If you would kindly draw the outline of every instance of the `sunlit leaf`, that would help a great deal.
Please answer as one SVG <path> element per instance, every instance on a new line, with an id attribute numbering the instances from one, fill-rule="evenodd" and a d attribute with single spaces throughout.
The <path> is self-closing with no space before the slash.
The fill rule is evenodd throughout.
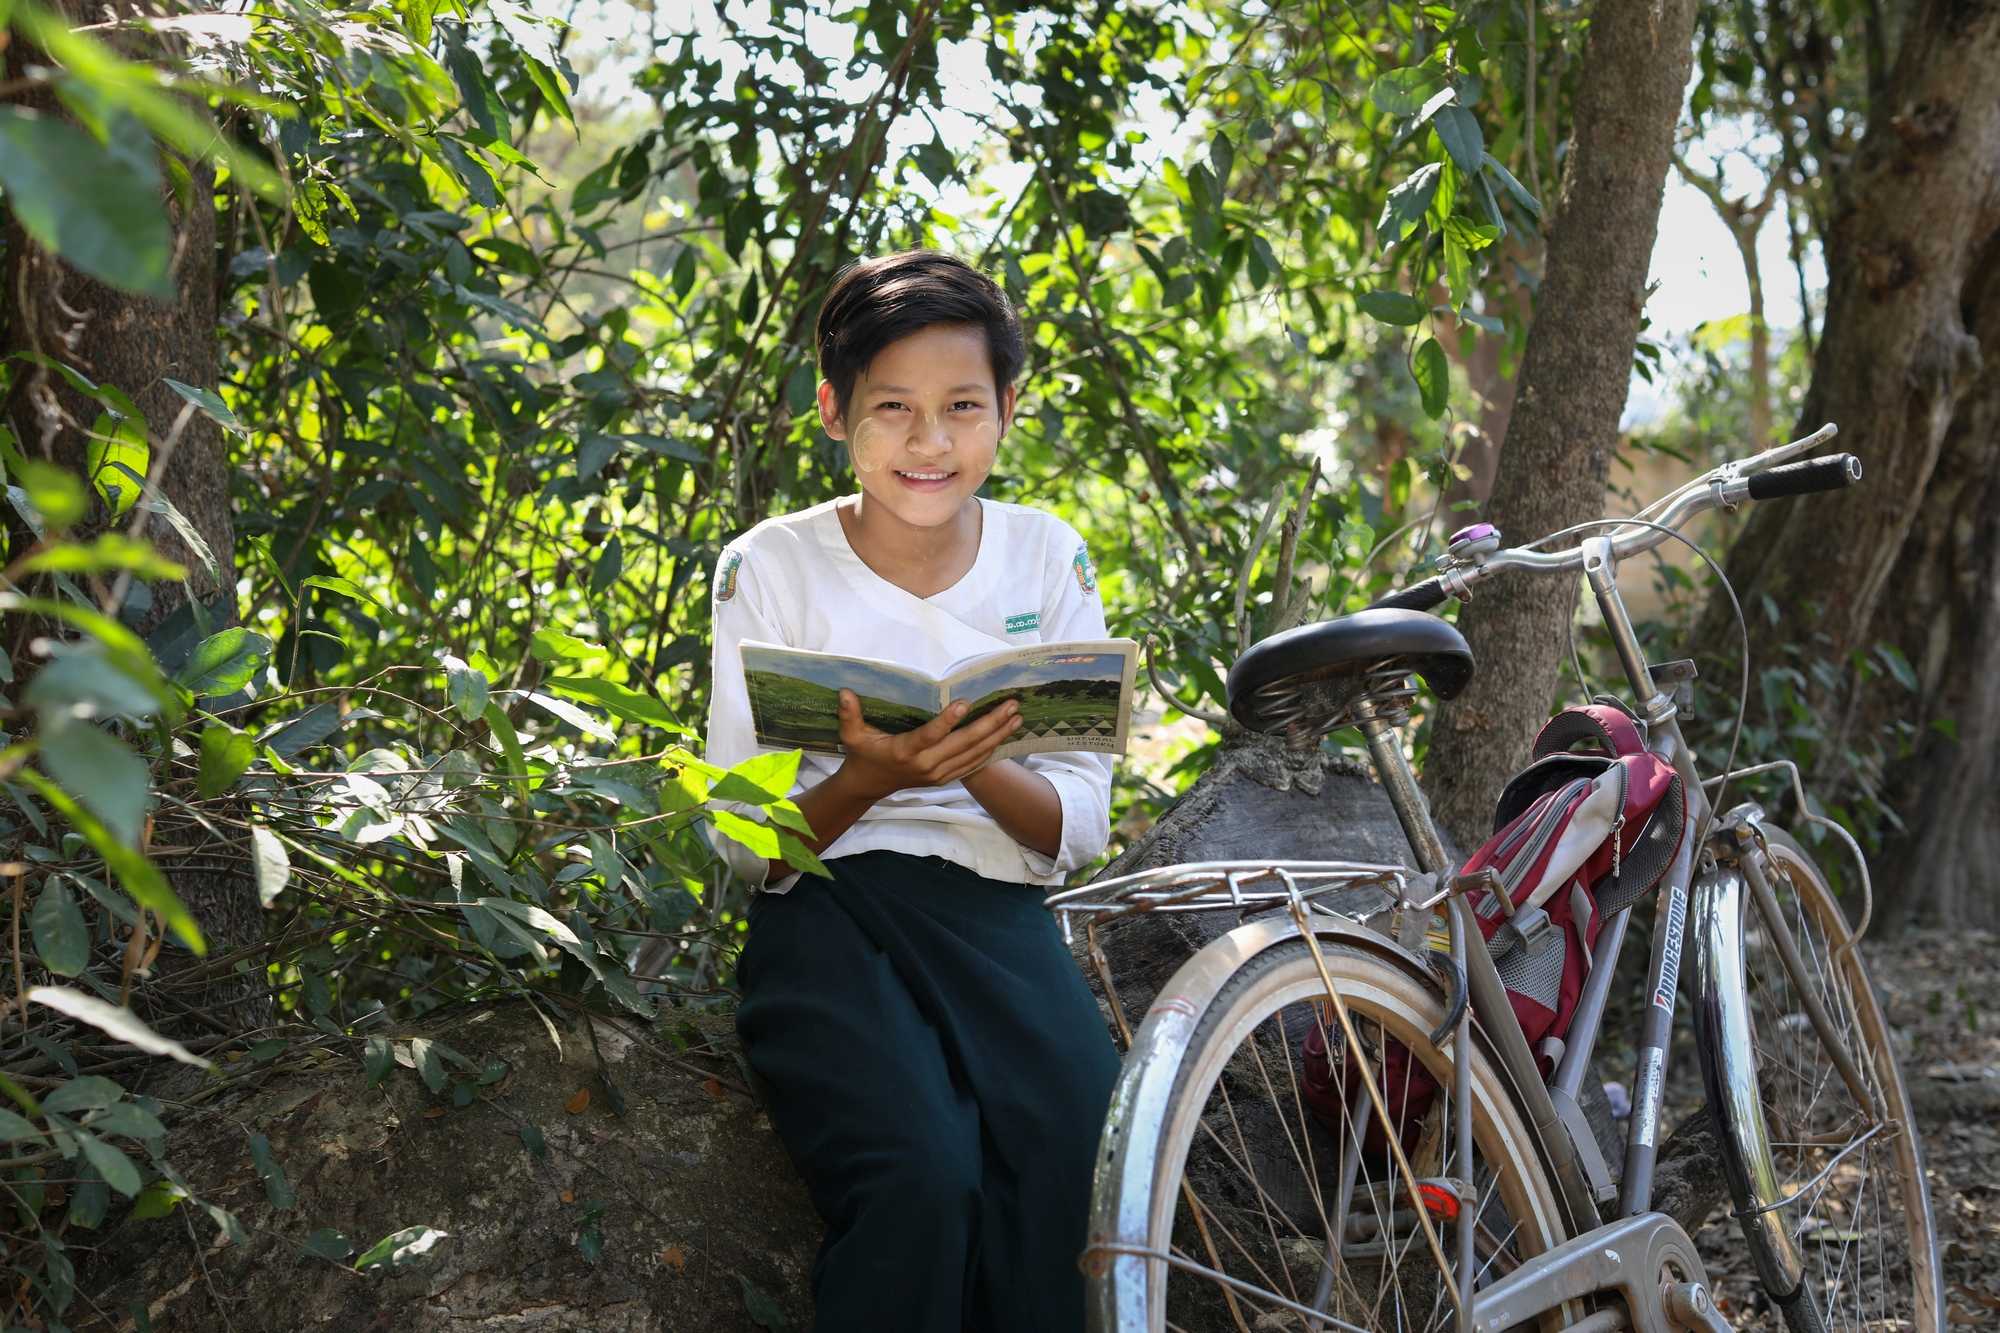
<path id="1" fill-rule="evenodd" d="M 210 1062 L 192 1053 L 179 1043 L 156 1033 L 128 1010 L 79 991 L 53 986 L 37 986 L 27 992 L 27 999 L 58 1011 L 96 1028 L 114 1038 L 148 1053 L 165 1055 L 199 1068 L 210 1068 Z"/>
<path id="2" fill-rule="evenodd" d="M 251 737 L 220 723 L 211 723 L 201 733 L 197 793 L 202 799 L 212 799 L 230 790 L 250 765 L 255 755 L 255 747 Z"/>
<path id="3" fill-rule="evenodd" d="M 241 627 L 231 627 L 205 639 L 173 678 L 198 698 L 226 695 L 248 685 L 269 662 L 272 650 L 271 641 L 263 635 Z"/>

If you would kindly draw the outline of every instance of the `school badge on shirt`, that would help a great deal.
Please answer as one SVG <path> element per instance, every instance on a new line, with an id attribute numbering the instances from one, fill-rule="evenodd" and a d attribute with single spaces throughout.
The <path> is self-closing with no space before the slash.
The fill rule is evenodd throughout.
<path id="1" fill-rule="evenodd" d="M 715 600 L 719 602 L 726 602 L 734 596 L 737 586 L 737 575 L 742 559 L 740 552 L 731 551 L 724 560 L 716 581 Z"/>
<path id="2" fill-rule="evenodd" d="M 1039 630 L 1039 612 L 1025 612 L 1007 617 L 1004 623 L 1005 632 L 1010 635 L 1033 632 Z"/>
<path id="3" fill-rule="evenodd" d="M 1072 562 L 1074 574 L 1082 591 L 1087 594 L 1097 592 L 1097 575 L 1086 546 L 1079 546 Z"/>

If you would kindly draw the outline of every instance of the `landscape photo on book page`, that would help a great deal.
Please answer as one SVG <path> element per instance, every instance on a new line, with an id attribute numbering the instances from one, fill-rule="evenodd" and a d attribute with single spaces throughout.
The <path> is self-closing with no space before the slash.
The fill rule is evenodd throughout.
<path id="1" fill-rule="evenodd" d="M 865 721 L 882 730 L 896 734 L 923 725 L 956 698 L 972 705 L 962 726 L 1008 699 L 1019 701 L 1023 723 L 1016 735 L 996 751 L 996 758 L 1057 751 L 1124 752 L 1138 648 L 1130 639 L 1028 646 L 956 662 L 942 682 L 895 663 L 744 641 L 741 655 L 758 744 L 839 754 L 838 691 L 848 688 L 860 698 Z"/>

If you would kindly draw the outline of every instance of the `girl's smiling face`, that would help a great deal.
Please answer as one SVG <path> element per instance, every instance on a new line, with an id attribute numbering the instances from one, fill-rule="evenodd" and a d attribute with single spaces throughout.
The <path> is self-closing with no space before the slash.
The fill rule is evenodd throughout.
<path id="1" fill-rule="evenodd" d="M 833 438 L 846 441 L 867 508 L 875 505 L 911 527 L 936 528 L 958 517 L 992 469 L 1000 439 L 1011 417 L 1016 395 L 1012 387 L 997 393 L 984 331 L 974 326 L 936 325 L 886 345 L 857 378 L 844 417 L 831 383 L 821 383 L 818 400 L 823 424 Z"/>

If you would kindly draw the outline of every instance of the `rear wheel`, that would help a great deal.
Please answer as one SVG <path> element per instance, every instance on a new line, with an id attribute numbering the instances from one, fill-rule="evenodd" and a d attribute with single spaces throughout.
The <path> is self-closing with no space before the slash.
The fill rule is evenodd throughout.
<path id="1" fill-rule="evenodd" d="M 1319 948 L 1346 1009 L 1358 1050 L 1340 1021 L 1306 941 L 1294 937 L 1265 949 L 1234 972 L 1201 1014 L 1183 1048 L 1161 1047 L 1149 1058 L 1161 1067 L 1129 1070 L 1120 1092 L 1143 1104 L 1147 1081 L 1172 1082 L 1158 1130 L 1132 1151 L 1151 1155 L 1141 1170 L 1101 1170 L 1100 1193 L 1127 1181 L 1144 1198 L 1099 1200 L 1098 1216 L 1145 1218 L 1147 1241 L 1107 1256 L 1091 1302 L 1102 1328 L 1196 1333 L 1349 1328 L 1441 1331 L 1453 1328 L 1459 1198 L 1477 1198 L 1473 1253 L 1475 1287 L 1482 1287 L 1565 1238 L 1558 1197 L 1503 1075 L 1481 1049 L 1471 1052 L 1473 1157 L 1461 1162 L 1454 1151 L 1451 1055 L 1430 1047 L 1427 1034 L 1443 1019 L 1443 1003 L 1428 981 L 1367 948 L 1325 937 Z M 1314 1032 L 1329 1055 L 1311 1071 L 1301 1045 Z M 1376 1098 L 1362 1084 L 1363 1069 L 1372 1072 Z"/>
<path id="2" fill-rule="evenodd" d="M 1883 1017 L 1861 959 L 1849 945 L 1852 933 L 1822 874 L 1802 845 L 1780 830 L 1765 828 L 1778 918 L 1796 946 L 1799 978 L 1783 962 L 1777 935 L 1753 903 L 1743 913 L 1745 978 L 1762 1109 L 1771 1146 L 1778 1200 L 1793 1200 L 1776 1211 L 1803 1267 L 1804 1284 L 1796 1298 L 1780 1302 L 1786 1324 L 1797 1333 L 1940 1333 L 1943 1313 L 1935 1240 L 1917 1128 Z M 1872 1118 L 1821 1040 L 1805 1001 L 1815 996 L 1879 1115 Z M 1772 1238 L 1761 1224 L 1745 1222 L 1751 1244 L 1768 1249 Z"/>

